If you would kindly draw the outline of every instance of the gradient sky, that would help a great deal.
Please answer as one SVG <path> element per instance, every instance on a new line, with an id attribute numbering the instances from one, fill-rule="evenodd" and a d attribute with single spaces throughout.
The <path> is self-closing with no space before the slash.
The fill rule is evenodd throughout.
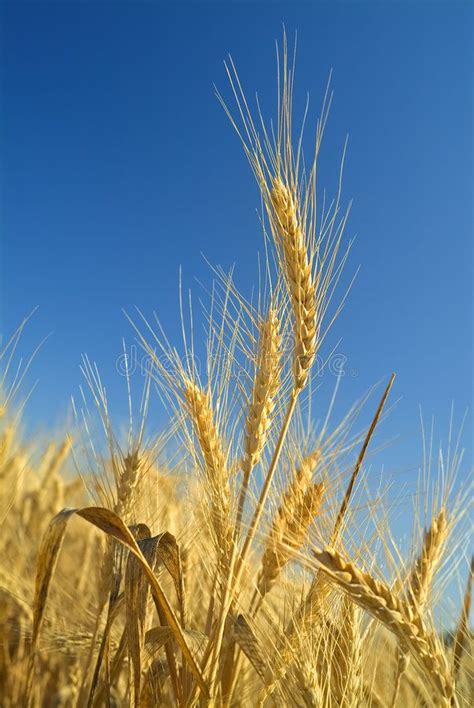
<path id="1" fill-rule="evenodd" d="M 392 400 L 401 399 L 383 429 L 380 441 L 401 437 L 373 462 L 411 482 L 421 454 L 418 406 L 437 419 L 439 435 L 445 442 L 450 408 L 454 400 L 457 422 L 472 402 L 472 20 L 472 2 L 309 3 L 228 2 L 63 2 L 2 2 L 1 11 L 1 331 L 8 335 L 34 306 L 40 305 L 22 340 L 21 353 L 26 355 L 46 334 L 52 334 L 33 363 L 29 383 L 39 381 L 28 408 L 28 421 L 35 427 L 60 425 L 81 381 L 79 358 L 84 351 L 99 364 L 117 414 L 126 413 L 125 387 L 114 368 L 124 335 L 130 343 L 134 336 L 121 311 L 137 305 L 149 315 L 156 309 L 172 342 L 179 336 L 178 273 L 182 265 L 185 284 L 212 282 L 201 252 L 226 269 L 235 263 L 238 284 L 248 293 L 256 271 L 256 254 L 263 244 L 255 210 L 259 204 L 257 190 L 233 130 L 213 94 L 213 82 L 230 98 L 222 60 L 231 52 L 249 97 L 257 90 L 271 117 L 275 104 L 275 38 L 280 38 L 283 22 L 290 37 L 298 29 L 297 93 L 301 102 L 310 91 L 315 120 L 331 67 L 335 94 L 322 154 L 320 182 L 334 191 L 343 142 L 350 135 L 343 190 L 346 200 L 355 199 L 346 234 L 356 237 L 347 272 L 361 268 L 347 305 L 328 343 L 347 357 L 347 373 L 340 391 L 341 410 L 393 370 L 398 373 Z M 471 431 L 469 416 L 465 439 L 468 445 Z"/>

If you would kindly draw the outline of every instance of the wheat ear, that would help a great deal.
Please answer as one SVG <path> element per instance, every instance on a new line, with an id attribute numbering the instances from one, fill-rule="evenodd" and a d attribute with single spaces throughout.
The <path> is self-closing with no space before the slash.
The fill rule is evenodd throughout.
<path id="1" fill-rule="evenodd" d="M 308 257 L 307 245 L 298 210 L 298 201 L 287 186 L 278 177 L 273 180 L 270 196 L 273 207 L 275 227 L 278 234 L 282 252 L 285 275 L 293 309 L 295 336 L 294 372 L 295 380 L 295 389 L 300 390 L 304 388 L 316 354 L 317 344 L 317 293 L 312 271 L 312 259 Z"/>
<path id="2" fill-rule="evenodd" d="M 361 690 L 362 674 L 361 640 L 359 622 L 359 609 L 353 602 L 349 596 L 345 595 L 342 599 L 342 606 L 339 618 L 339 630 L 336 637 L 335 646 L 331 656 L 331 668 L 330 675 L 331 693 L 334 705 L 339 705 L 345 708 L 355 708 L 359 703 Z"/>
<path id="3" fill-rule="evenodd" d="M 215 421 L 210 393 L 201 389 L 195 382 L 187 378 L 184 383 L 184 396 L 188 410 L 202 453 L 206 475 L 211 497 L 212 521 L 217 542 L 224 554 L 229 559 L 232 545 L 232 536 L 229 525 L 230 513 L 230 489 L 225 457 L 222 444 Z"/>
<path id="4" fill-rule="evenodd" d="M 141 472 L 143 468 L 143 460 L 136 449 L 123 457 L 123 463 L 119 479 L 117 483 L 117 501 L 113 510 L 125 520 L 129 520 L 129 517 L 132 512 L 138 489 Z"/>
<path id="5" fill-rule="evenodd" d="M 116 500 L 113 506 L 113 511 L 128 523 L 135 502 L 138 485 L 143 462 L 137 450 L 136 450 L 124 456 L 117 474 L 116 483 Z M 114 574 L 114 542 L 107 538 L 105 547 L 103 552 L 99 576 L 99 589 L 98 593 L 100 613 L 101 613 L 109 597 L 110 590 Z"/>
<path id="6" fill-rule="evenodd" d="M 448 534 L 448 528 L 445 509 L 444 506 L 433 520 L 429 529 L 425 532 L 421 552 L 413 567 L 408 584 L 407 600 L 421 613 L 425 607 L 432 584 L 433 577 L 442 555 L 443 550 Z M 394 690 L 392 698 L 391 707 L 395 706 L 399 693 L 403 676 L 407 670 L 410 662 L 410 657 L 399 650 L 397 665 L 397 670 Z"/>
<path id="7" fill-rule="evenodd" d="M 448 706 L 454 694 L 454 685 L 446 658 L 436 635 L 428 631 L 419 612 L 408 603 L 397 597 L 385 583 L 375 579 L 369 574 L 362 571 L 345 559 L 334 549 L 328 548 L 324 550 L 315 550 L 314 555 L 323 570 L 328 573 L 332 580 L 346 592 L 354 602 L 384 624 L 397 638 L 403 651 L 409 652 L 424 670 L 434 689 L 438 692 L 442 705 Z"/>
<path id="8" fill-rule="evenodd" d="M 290 559 L 294 550 L 298 550 L 304 543 L 310 526 L 320 507 L 323 494 L 323 485 L 310 482 L 316 464 L 320 457 L 320 450 L 317 449 L 303 461 L 283 495 L 273 520 L 262 559 L 262 565 L 257 583 L 259 592 L 262 597 L 271 589 L 282 569 Z"/>
<path id="9" fill-rule="evenodd" d="M 413 568 L 409 582 L 409 599 L 421 609 L 426 605 L 429 593 L 431 588 L 433 576 L 441 558 L 444 547 L 448 534 L 448 527 L 445 508 L 443 507 L 438 514 L 433 520 L 429 529 L 425 532 L 423 540 L 422 550 Z"/>
<path id="10" fill-rule="evenodd" d="M 244 457 L 242 463 L 242 484 L 239 499 L 236 529 L 240 527 L 249 481 L 252 470 L 259 462 L 265 445 L 275 405 L 275 399 L 279 389 L 281 369 L 281 338 L 279 333 L 280 325 L 276 309 L 270 306 L 266 321 L 262 324 L 260 336 L 259 349 L 251 400 L 247 420 Z"/>

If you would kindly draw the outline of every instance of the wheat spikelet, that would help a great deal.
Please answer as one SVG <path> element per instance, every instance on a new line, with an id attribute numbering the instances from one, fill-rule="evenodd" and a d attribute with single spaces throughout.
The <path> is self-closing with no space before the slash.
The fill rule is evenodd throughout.
<path id="1" fill-rule="evenodd" d="M 403 651 L 409 652 L 422 667 L 445 706 L 449 705 L 454 692 L 454 686 L 446 658 L 435 634 L 429 632 L 424 624 L 420 613 L 409 604 L 398 598 L 386 584 L 373 578 L 370 574 L 363 572 L 333 549 L 328 548 L 324 550 L 314 550 L 314 556 L 323 569 L 328 572 L 332 580 L 347 592 L 353 601 L 385 625 L 397 638 Z"/>
<path id="2" fill-rule="evenodd" d="M 312 271 L 312 263 L 308 256 L 306 240 L 302 227 L 298 212 L 297 200 L 286 185 L 277 177 L 273 181 L 270 197 L 274 210 L 274 220 L 282 250 L 286 279 L 291 299 L 294 317 L 295 343 L 294 373 L 295 377 L 295 389 L 300 390 L 304 387 L 316 354 L 317 342 L 317 296 Z"/>
<path id="3" fill-rule="evenodd" d="M 319 509 L 324 489 L 321 483 L 311 483 L 311 477 L 316 463 L 320 456 L 320 451 L 316 450 L 302 462 L 282 497 L 280 505 L 274 517 L 263 556 L 261 570 L 258 581 L 258 590 L 263 597 L 271 588 L 282 569 L 292 556 L 292 551 L 296 550 L 304 544 L 308 529 Z"/>
<path id="4" fill-rule="evenodd" d="M 252 469 L 258 464 L 265 444 L 275 405 L 275 398 L 279 388 L 281 368 L 280 357 L 281 338 L 279 332 L 280 323 L 275 309 L 270 307 L 268 316 L 261 329 L 258 358 L 250 406 L 247 421 L 245 445 L 245 453 L 242 464 L 243 477 L 238 510 L 238 525 L 240 524 L 248 483 Z"/>

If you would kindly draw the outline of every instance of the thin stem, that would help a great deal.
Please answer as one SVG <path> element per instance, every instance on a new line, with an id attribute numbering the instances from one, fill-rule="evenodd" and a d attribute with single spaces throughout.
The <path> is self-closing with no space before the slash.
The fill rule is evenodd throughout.
<path id="1" fill-rule="evenodd" d="M 379 420 L 395 378 L 395 373 L 392 374 L 377 409 L 361 449 L 341 506 L 332 532 L 329 545 L 333 546 L 339 535 L 342 524 L 353 490 L 354 486 L 362 465 L 369 444 Z"/>
<path id="2" fill-rule="evenodd" d="M 249 484 L 252 468 L 250 468 L 243 478 L 239 498 L 235 529 L 235 538 L 237 542 L 240 532 L 240 528 L 242 519 L 246 496 Z"/>
<path id="3" fill-rule="evenodd" d="M 236 545 L 234 545 L 230 561 L 228 577 L 225 587 L 221 610 L 219 617 L 216 640 L 211 658 L 211 665 L 209 681 L 211 697 L 214 697 L 214 691 L 216 687 L 217 675 L 219 664 L 220 653 L 224 636 L 225 624 L 232 601 L 232 579 L 236 557 Z"/>

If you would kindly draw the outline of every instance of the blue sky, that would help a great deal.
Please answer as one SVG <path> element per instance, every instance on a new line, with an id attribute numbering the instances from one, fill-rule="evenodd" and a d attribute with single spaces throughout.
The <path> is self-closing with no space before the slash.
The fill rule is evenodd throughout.
<path id="1" fill-rule="evenodd" d="M 231 52 L 249 96 L 257 90 L 271 117 L 275 104 L 275 42 L 284 23 L 290 36 L 298 29 L 297 90 L 301 99 L 310 91 L 315 120 L 331 67 L 335 94 L 322 154 L 320 182 L 334 191 L 343 142 L 350 135 L 343 190 L 346 200 L 355 199 L 347 234 L 356 238 L 348 268 L 349 275 L 362 266 L 347 305 L 327 344 L 338 345 L 348 362 L 340 396 L 341 410 L 392 371 L 398 372 L 393 399 L 402 398 L 382 431 L 381 440 L 400 436 L 387 452 L 374 460 L 378 470 L 383 463 L 403 480 L 411 480 L 421 452 L 418 405 L 428 418 L 435 413 L 440 436 L 445 440 L 451 402 L 455 402 L 458 421 L 472 401 L 472 3 L 451 2 L 308 3 L 4 2 L 1 6 L 1 331 L 8 335 L 34 306 L 40 305 L 22 340 L 21 352 L 26 355 L 46 334 L 53 333 L 33 363 L 29 382 L 40 381 L 27 409 L 30 425 L 59 426 L 82 379 L 78 367 L 83 351 L 98 363 L 111 394 L 115 413 L 126 412 L 125 388 L 114 367 L 123 335 L 131 342 L 134 336 L 121 311 L 137 305 L 150 315 L 156 309 L 171 341 L 179 340 L 178 273 L 182 265 L 185 284 L 212 279 L 201 252 L 226 269 L 235 263 L 238 284 L 248 293 L 256 274 L 256 254 L 263 244 L 255 210 L 259 203 L 256 187 L 237 140 L 213 93 L 213 82 L 230 98 L 222 60 Z"/>

